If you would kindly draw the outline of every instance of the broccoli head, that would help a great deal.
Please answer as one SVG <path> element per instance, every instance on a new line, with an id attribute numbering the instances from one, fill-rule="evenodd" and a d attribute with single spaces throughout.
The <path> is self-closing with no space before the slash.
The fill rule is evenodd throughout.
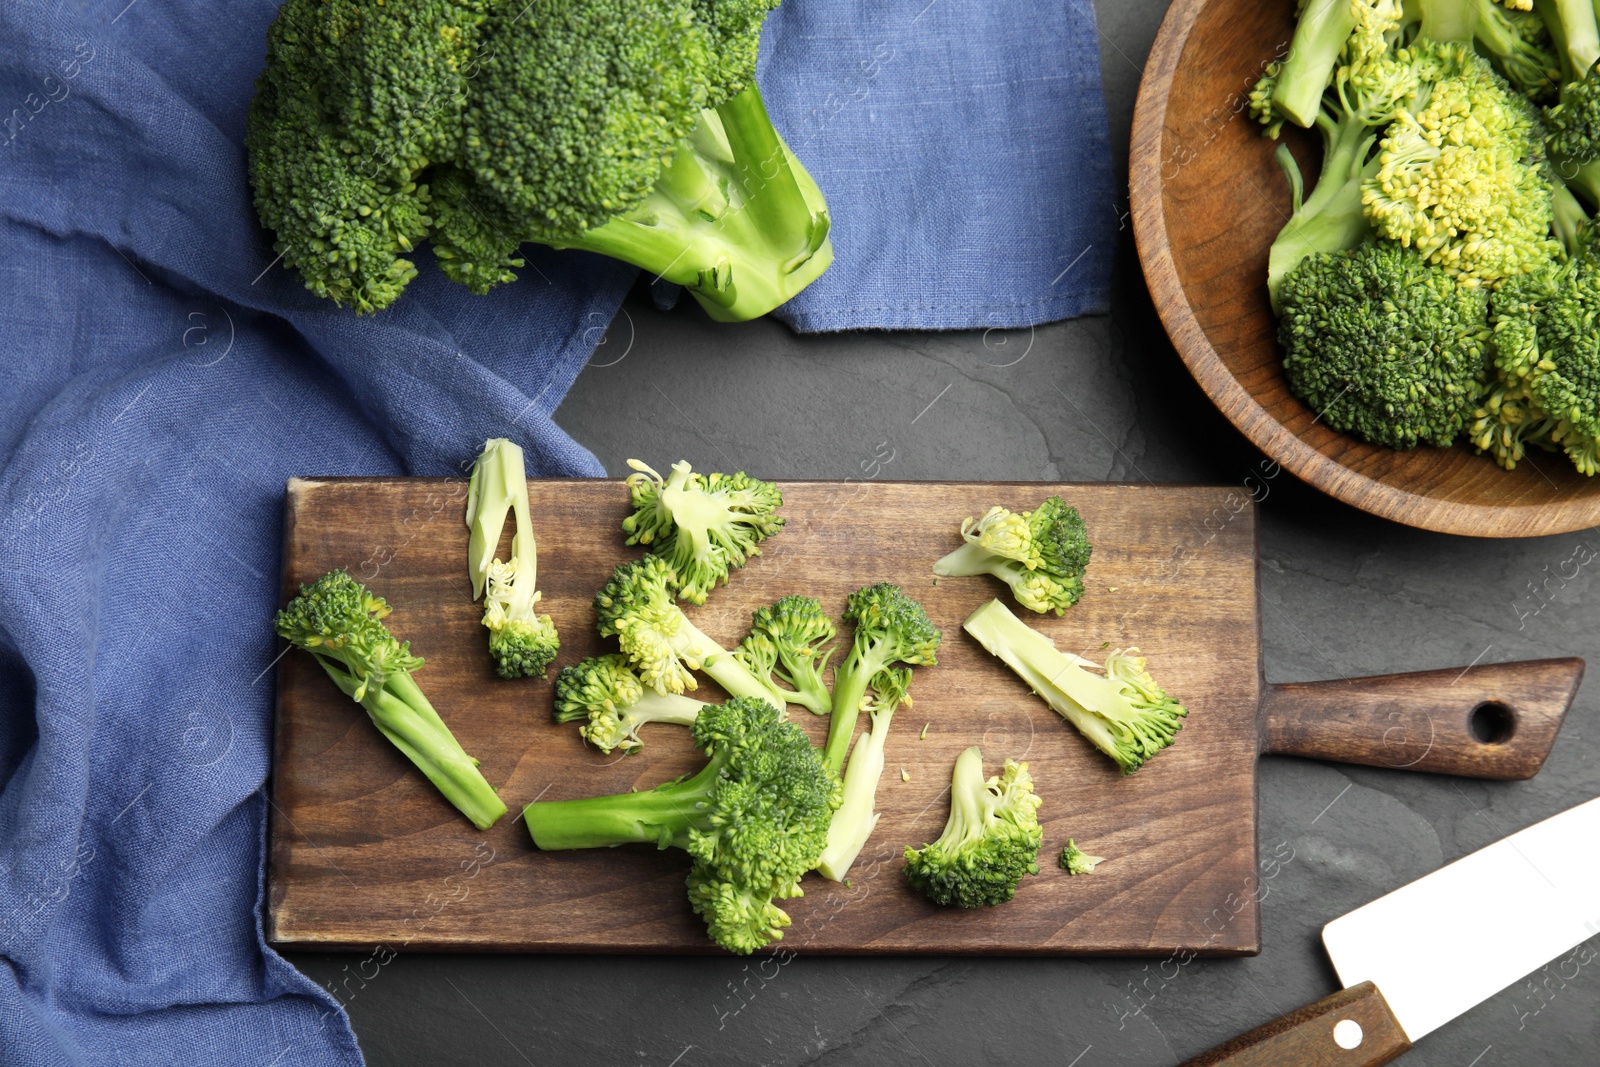
<path id="1" fill-rule="evenodd" d="M 1418 252 L 1390 241 L 1369 240 L 1352 251 L 1311 256 L 1286 277 L 1280 292 L 1279 340 L 1284 351 L 1284 368 L 1290 389 L 1330 427 L 1391 448 L 1408 449 L 1422 443 L 1447 447 L 1466 426 L 1478 403 L 1486 370 L 1491 333 L 1488 321 L 1489 290 L 1459 284 L 1444 268 L 1425 262 Z"/>
<path id="2" fill-rule="evenodd" d="M 773 485 L 744 474 L 696 474 L 687 461 L 677 462 L 666 479 L 638 460 L 627 461 L 635 472 L 627 478 L 634 510 L 622 523 L 629 545 L 643 545 L 667 561 L 678 576 L 680 596 L 692 603 L 702 604 L 711 588 L 727 582 L 730 568 L 743 566 L 750 558 L 760 554 L 760 543 L 782 528 L 784 520 L 775 513 L 782 503 L 781 492 Z"/>
<path id="3" fill-rule="evenodd" d="M 481 829 L 488 829 L 507 809 L 477 768 L 478 760 L 468 756 L 411 676 L 425 661 L 411 653 L 408 643 L 398 641 L 381 621 L 390 613 L 389 605 L 340 569 L 300 587 L 300 592 L 275 617 L 277 635 L 311 654 L 342 692 L 361 705 L 377 729 L 410 759 L 453 805 Z"/>
<path id="4" fill-rule="evenodd" d="M 489 649 L 499 675 L 504 678 L 543 677 L 559 650 L 559 636 L 550 616 L 537 614 L 536 607 L 543 595 L 537 590 L 537 548 L 529 511 L 528 490 L 522 449 L 505 438 L 487 440 L 469 482 L 465 521 L 469 529 L 469 573 L 475 596 L 485 594 L 483 625 L 489 629 Z M 516 515 L 510 560 L 493 559 L 508 513 Z"/>
<path id="5" fill-rule="evenodd" d="M 844 616 L 856 624 L 851 649 L 843 663 L 835 670 L 832 709 L 825 751 L 827 763 L 836 775 L 842 768 L 869 688 L 881 671 L 898 663 L 910 666 L 935 665 L 941 634 L 928 617 L 924 608 L 896 585 L 885 582 L 860 589 L 848 596 Z"/>
<path id="6" fill-rule="evenodd" d="M 572 800 L 533 802 L 523 812 L 534 843 L 541 849 L 558 850 L 645 843 L 685 849 L 693 860 L 687 882 L 690 905 L 706 922 L 709 936 L 733 953 L 748 954 L 779 938 L 790 919 L 775 901 L 801 895 L 800 878 L 817 864 L 842 787 L 802 730 L 775 714 L 775 709 L 759 700 L 740 698 L 702 708 L 692 727 L 693 740 L 709 759 L 696 774 L 641 792 Z"/>
<path id="7" fill-rule="evenodd" d="M 905 850 L 905 872 L 908 882 L 936 904 L 969 908 L 995 905 L 1011 900 L 1024 875 L 1038 874 L 1037 856 L 1043 839 L 1036 813 L 1042 799 L 1035 794 L 1027 764 L 1006 760 L 1001 775 L 984 779 L 982 752 L 975 746 L 964 750 L 956 760 L 952 777 L 950 814 L 941 836 L 931 844 Z"/>
<path id="8" fill-rule="evenodd" d="M 994 575 L 1007 583 L 1019 603 L 1034 612 L 1063 614 L 1083 595 L 1083 578 L 1092 550 L 1081 515 L 1054 495 L 1033 510 L 1016 514 L 996 504 L 980 519 L 966 518 L 960 530 L 967 543 L 934 563 L 934 573 L 941 576 Z"/>
<path id="9" fill-rule="evenodd" d="M 594 600 L 600 636 L 616 636 L 623 652 L 646 685 L 659 693 L 681 693 L 696 686 L 691 670 L 703 670 L 733 696 L 750 697 L 784 709 L 784 695 L 767 680 L 754 674 L 743 662 L 693 625 L 676 602 L 677 576 L 663 557 L 649 555 L 618 566 Z"/>
<path id="10" fill-rule="evenodd" d="M 796 703 L 819 715 L 828 714 L 831 709 L 832 696 L 823 678 L 832 652 L 836 629 L 815 598 L 791 595 L 753 613 L 751 630 L 734 653 L 757 676 L 784 682 L 789 688 L 779 690 L 790 703 Z"/>
<path id="11" fill-rule="evenodd" d="M 606 754 L 619 747 L 630 754 L 643 746 L 637 732 L 644 724 L 657 722 L 691 726 L 705 703 L 679 694 L 660 694 L 643 686 L 622 655 L 611 654 L 588 658 L 560 670 L 555 681 L 553 715 L 557 722 L 581 722 L 580 735 Z"/>
<path id="12" fill-rule="evenodd" d="M 257 209 L 283 257 L 316 293 L 368 313 L 392 303 L 417 272 L 409 253 L 431 240 L 441 272 L 478 293 L 514 278 L 523 241 L 593 251 L 629 262 L 688 288 L 715 318 L 737 320 L 764 314 L 808 285 L 831 262 L 827 211 L 819 190 L 773 128 L 753 78 L 761 25 L 777 0 L 697 0 L 498 3 L 488 0 L 286 0 L 268 32 L 267 63 L 250 110 L 246 139 Z"/>

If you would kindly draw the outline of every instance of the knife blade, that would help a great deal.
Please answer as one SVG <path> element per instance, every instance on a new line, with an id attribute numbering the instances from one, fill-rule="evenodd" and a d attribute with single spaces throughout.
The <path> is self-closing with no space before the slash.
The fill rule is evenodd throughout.
<path id="1" fill-rule="evenodd" d="M 1502 839 L 1326 924 L 1322 938 L 1344 989 L 1186 1062 L 1185 1067 L 1326 1064 L 1342 1067 L 1377 1067 L 1403 1054 L 1415 1041 L 1600 932 L 1600 798 L 1595 798 Z"/>

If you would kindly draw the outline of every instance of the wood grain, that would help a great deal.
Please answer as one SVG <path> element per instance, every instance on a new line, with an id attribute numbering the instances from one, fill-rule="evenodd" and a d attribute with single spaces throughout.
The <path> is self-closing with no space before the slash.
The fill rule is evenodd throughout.
<path id="1" fill-rule="evenodd" d="M 1363 982 L 1281 1017 L 1184 1063 L 1181 1067 L 1377 1067 L 1390 1062 L 1411 1048 L 1411 1043 L 1378 988 L 1371 982 Z M 1360 1026 L 1360 1041 L 1354 1048 L 1343 1048 L 1334 1040 L 1334 1027 L 1347 1019 Z"/>
<path id="2" fill-rule="evenodd" d="M 1024 484 L 783 483 L 789 525 L 753 562 L 690 614 L 712 636 L 731 645 L 746 631 L 750 611 L 790 592 L 818 595 L 836 619 L 848 592 L 876 580 L 897 581 L 922 601 L 945 634 L 938 667 L 919 669 L 911 690 L 916 705 L 897 714 L 878 800 L 883 817 L 845 887 L 809 876 L 782 948 L 818 953 L 1249 954 L 1258 951 L 1255 790 L 1259 685 L 1255 518 L 1246 494 L 1224 488 Z M 511 815 L 481 835 L 457 814 L 302 653 L 280 661 L 266 933 L 276 943 L 312 947 L 631 952 L 715 952 L 685 901 L 683 856 L 646 847 L 539 854 Z M 698 765 L 684 730 L 655 726 L 639 756 L 602 756 L 550 719 L 550 682 L 495 679 L 465 573 L 464 480 L 292 481 L 285 524 L 284 593 L 334 567 L 346 567 L 394 606 L 388 625 L 428 661 L 416 678 L 515 814 L 524 802 L 647 788 Z M 1176 744 L 1128 779 L 960 630 L 961 620 L 1004 587 L 989 578 L 932 580 L 931 560 L 959 543 L 959 521 L 998 503 L 1020 510 L 1056 491 L 1082 511 L 1096 546 L 1085 599 L 1065 617 L 1029 617 L 1064 648 L 1094 656 L 1104 642 L 1141 645 L 1157 675 L 1192 711 Z M 903 885 L 901 850 L 937 837 L 946 819 L 949 772 L 960 749 L 981 744 L 991 774 L 1006 757 L 1028 760 L 1044 800 L 1042 868 L 1004 908 L 971 912 L 937 909 Z M 621 543 L 627 493 L 617 481 L 531 481 L 544 601 L 563 637 L 559 666 L 600 650 L 590 599 L 615 564 L 635 553 Z M 1090 853 L 1110 857 L 1091 877 L 1069 877 L 1053 863 L 1069 835 Z M 790 717 L 823 738 L 826 720 L 794 707 Z"/>
<path id="3" fill-rule="evenodd" d="M 1272 157 L 1273 147 L 1247 113 L 1248 92 L 1266 64 L 1288 48 L 1296 6 L 1284 0 L 1174 0 L 1146 63 L 1134 119 L 1130 167 L 1130 197 L 1138 251 L 1158 313 L 1184 363 L 1225 416 L 1271 458 L 1303 480 L 1353 506 L 1398 522 L 1438 531 L 1488 537 L 1518 537 L 1575 531 L 1600 523 L 1600 481 L 1580 476 L 1561 455 L 1535 454 L 1508 473 L 1466 447 L 1395 452 L 1333 431 L 1287 390 L 1265 287 L 1267 249 L 1290 216 L 1290 189 Z M 1291 127 L 1286 137 L 1309 180 L 1318 170 L 1315 137 Z"/>
<path id="4" fill-rule="evenodd" d="M 1306 756 L 1376 766 L 1506 780 L 1530 779 L 1543 765 L 1584 674 L 1584 661 L 1578 657 L 1475 666 L 1464 670 L 1430 671 L 1335 681 L 1268 686 L 1263 694 L 1262 721 L 1264 753 Z"/>

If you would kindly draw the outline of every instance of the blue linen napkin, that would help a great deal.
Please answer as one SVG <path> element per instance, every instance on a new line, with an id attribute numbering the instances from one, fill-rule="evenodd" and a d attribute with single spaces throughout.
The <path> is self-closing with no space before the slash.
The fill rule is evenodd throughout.
<path id="1" fill-rule="evenodd" d="M 260 923 L 274 638 L 281 490 L 288 475 L 458 473 L 487 436 L 510 435 L 526 447 L 531 475 L 602 475 L 601 467 L 550 420 L 636 274 L 613 261 L 528 247 L 523 279 L 479 299 L 439 277 L 425 252 L 407 295 L 384 314 L 363 320 L 311 296 L 275 259 L 252 211 L 239 140 L 273 5 L 264 0 L 221 7 L 203 0 L 6 0 L 0 17 L 0 1063 L 348 1064 L 361 1057 L 339 1004 L 263 944 Z M 1091 9 L 1085 0 L 1062 5 L 790 1 L 768 27 L 762 79 L 777 119 L 828 194 L 835 218 L 836 265 L 783 314 L 796 328 L 1014 326 L 1103 309 L 1114 225 Z"/>

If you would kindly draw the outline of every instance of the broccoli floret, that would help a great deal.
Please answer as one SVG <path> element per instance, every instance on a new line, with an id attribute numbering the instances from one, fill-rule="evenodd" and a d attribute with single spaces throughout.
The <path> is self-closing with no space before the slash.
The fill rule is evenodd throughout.
<path id="1" fill-rule="evenodd" d="M 1508 0 L 1505 7 L 1473 0 L 1457 0 L 1474 6 L 1479 17 L 1473 38 L 1479 49 L 1490 57 L 1503 76 L 1535 103 L 1550 103 L 1559 95 L 1563 69 L 1555 45 L 1543 19 L 1531 9 L 1531 0 Z"/>
<path id="2" fill-rule="evenodd" d="M 828 879 L 842 882 L 876 826 L 880 815 L 874 811 L 876 790 L 885 766 L 884 747 L 894 712 L 900 706 L 911 706 L 912 702 L 907 692 L 912 673 L 910 668 L 886 668 L 874 677 L 864 705 L 870 716 L 872 726 L 856 740 L 843 779 L 843 800 L 830 826 L 827 845 L 820 857 L 817 869 Z"/>
<path id="3" fill-rule="evenodd" d="M 1282 286 L 1279 333 L 1288 385 L 1328 426 L 1392 448 L 1407 449 L 1423 443 L 1447 447 L 1467 426 L 1481 395 L 1492 334 L 1488 322 L 1488 289 L 1458 284 L 1443 268 L 1426 263 L 1418 252 L 1389 241 L 1369 240 L 1352 251 L 1312 256 L 1289 275 Z"/>
<path id="4" fill-rule="evenodd" d="M 815 598 L 791 595 L 753 613 L 751 630 L 734 653 L 753 673 L 770 681 L 781 680 L 789 689 L 778 688 L 788 702 L 798 704 L 819 715 L 829 714 L 832 704 L 831 694 L 823 679 L 837 630 Z"/>
<path id="5" fill-rule="evenodd" d="M 660 693 L 681 693 L 697 686 L 691 671 L 702 669 L 732 696 L 753 698 L 784 709 L 785 696 L 768 681 L 756 675 L 735 656 L 694 626 L 676 603 L 677 577 L 663 557 L 649 555 L 618 566 L 594 600 L 600 636 L 616 636 L 623 651 L 645 685 Z"/>
<path id="6" fill-rule="evenodd" d="M 474 467 L 469 484 L 465 518 L 469 531 L 469 573 L 475 598 L 484 594 L 485 611 L 482 621 L 489 631 L 489 649 L 502 678 L 543 677 L 559 650 L 559 636 L 550 616 L 537 614 L 536 607 L 543 595 L 537 590 L 537 548 L 529 511 L 528 492 L 522 448 L 504 438 L 488 440 Z M 505 562 L 494 558 L 508 513 L 516 515 L 511 558 Z"/>
<path id="7" fill-rule="evenodd" d="M 488 829 L 507 809 L 476 767 L 479 761 L 467 755 L 411 676 L 425 661 L 411 654 L 408 643 L 398 641 L 380 621 L 390 613 L 389 605 L 339 569 L 307 585 L 275 617 L 277 635 L 313 655 L 340 690 L 363 706 L 376 728 L 427 776 L 445 797 L 480 829 Z"/>
<path id="8" fill-rule="evenodd" d="M 606 754 L 619 747 L 631 754 L 643 746 L 637 730 L 647 723 L 658 722 L 691 726 L 705 703 L 679 694 L 663 694 L 644 687 L 621 655 L 611 654 L 588 658 L 560 670 L 555 681 L 553 713 L 557 722 L 582 722 L 579 734 Z"/>
<path id="9" fill-rule="evenodd" d="M 825 752 L 828 767 L 837 775 L 842 769 L 869 686 L 885 668 L 901 663 L 911 666 L 934 665 L 942 634 L 929 619 L 923 606 L 892 583 L 883 582 L 860 589 L 848 596 L 844 617 L 856 624 L 850 653 L 834 673 L 833 701 Z"/>
<path id="10" fill-rule="evenodd" d="M 532 839 L 539 849 L 558 850 L 646 843 L 687 850 L 693 861 L 687 881 L 690 904 L 706 922 L 709 936 L 733 953 L 748 954 L 781 937 L 790 920 L 774 901 L 801 895 L 800 880 L 815 864 L 826 842 L 829 823 L 841 800 L 841 785 L 800 728 L 779 718 L 772 707 L 759 700 L 735 698 L 721 705 L 706 705 L 692 725 L 692 736 L 709 760 L 697 774 L 642 792 L 572 800 L 533 802 L 523 810 Z"/>
<path id="11" fill-rule="evenodd" d="M 286 263 L 297 268 L 311 290 L 365 314 L 389 305 L 417 273 L 406 254 L 431 239 L 441 272 L 479 293 L 513 278 L 522 241 L 593 251 L 627 261 L 688 288 L 715 319 L 736 320 L 758 316 L 787 300 L 821 274 L 831 261 L 828 214 L 819 189 L 773 128 L 753 78 L 760 28 L 777 0 L 696 0 L 494 3 L 488 0 L 286 0 L 269 30 L 267 63 L 250 110 L 246 138 L 257 209 Z"/>
<path id="12" fill-rule="evenodd" d="M 784 520 L 775 513 L 782 503 L 781 492 L 773 485 L 744 474 L 695 474 L 686 460 L 675 463 L 666 479 L 637 459 L 627 463 L 636 472 L 627 478 L 634 510 L 622 523 L 629 545 L 642 545 L 667 560 L 678 576 L 680 596 L 694 604 L 703 604 L 709 590 L 728 581 L 730 567 L 743 567 L 749 558 L 760 554 L 760 543 L 782 528 Z"/>
<path id="13" fill-rule="evenodd" d="M 1087 855 L 1077 848 L 1073 839 L 1069 839 L 1067 844 L 1061 851 L 1058 862 L 1060 867 L 1067 871 L 1069 875 L 1091 874 L 1097 865 L 1104 861 L 1103 857 Z"/>
<path id="14" fill-rule="evenodd" d="M 956 761 L 952 777 L 950 814 L 941 837 L 931 844 L 905 850 L 905 873 L 910 884 L 937 904 L 967 908 L 996 905 L 1012 899 L 1023 876 L 1038 873 L 1037 855 L 1043 839 L 1036 812 L 1042 800 L 1035 793 L 1027 764 L 1006 760 L 1001 775 L 984 779 L 982 753 L 976 745 L 963 751 Z"/>
<path id="15" fill-rule="evenodd" d="M 1137 649 L 1113 650 L 1106 656 L 1103 678 L 1084 669 L 1093 663 L 1059 651 L 1051 640 L 1016 618 L 1000 601 L 994 600 L 974 611 L 962 626 L 984 648 L 1007 664 L 1034 692 L 1079 730 L 1087 740 L 1115 761 L 1124 776 L 1132 773 L 1174 741 L 1188 710 L 1161 688 L 1145 669 L 1146 662 Z"/>
<path id="16" fill-rule="evenodd" d="M 1092 550 L 1081 515 L 1054 495 L 1033 510 L 1016 514 L 996 504 L 980 519 L 967 518 L 960 529 L 966 544 L 935 562 L 934 574 L 947 577 L 991 574 L 1006 582 L 1021 605 L 1036 612 L 1061 615 L 1083 595 L 1083 578 Z"/>
<path id="17" fill-rule="evenodd" d="M 1286 56 L 1269 75 L 1271 110 L 1305 128 L 1321 122 L 1324 111 L 1324 92 L 1329 86 L 1341 55 L 1345 53 L 1352 36 L 1359 32 L 1363 41 L 1382 41 L 1384 35 L 1398 24 L 1402 16 L 1400 0 L 1300 0 L 1298 21 Z"/>

